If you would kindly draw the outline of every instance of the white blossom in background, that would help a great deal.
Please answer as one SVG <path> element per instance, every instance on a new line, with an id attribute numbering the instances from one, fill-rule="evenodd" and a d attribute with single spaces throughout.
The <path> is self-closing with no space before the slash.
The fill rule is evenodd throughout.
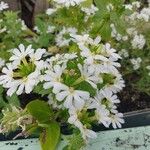
<path id="1" fill-rule="evenodd" d="M 140 2 L 136 1 L 134 2 L 132 2 L 132 6 L 138 8 L 140 8 L 141 4 Z"/>
<path id="2" fill-rule="evenodd" d="M 134 71 L 135 70 L 139 69 L 142 61 L 143 60 L 139 57 L 137 58 L 130 59 L 131 62 L 133 66 Z"/>
<path id="3" fill-rule="evenodd" d="M 0 33 L 2 33 L 8 30 L 7 29 L 6 27 L 2 27 L 4 28 L 0 29 Z"/>
<path id="4" fill-rule="evenodd" d="M 37 26 L 35 26 L 34 29 L 37 33 L 41 33 L 41 32 Z"/>
<path id="5" fill-rule="evenodd" d="M 57 9 L 49 8 L 46 10 L 46 14 L 50 16 L 51 15 L 57 11 Z"/>
<path id="6" fill-rule="evenodd" d="M 133 49 L 143 49 L 143 47 L 144 47 L 146 42 L 145 37 L 141 34 L 137 35 L 136 34 L 131 42 Z"/>
<path id="7" fill-rule="evenodd" d="M 150 65 L 145 67 L 147 68 L 146 69 L 149 71 L 148 75 L 150 76 Z"/>
<path id="8" fill-rule="evenodd" d="M 96 11 L 100 10 L 95 6 L 92 4 L 89 8 L 83 7 L 80 9 L 87 14 L 87 16 L 95 15 Z"/>
<path id="9" fill-rule="evenodd" d="M 55 0 L 53 1 L 60 5 L 67 7 L 78 5 L 80 5 L 80 3 L 81 3 L 86 0 Z"/>
<path id="10" fill-rule="evenodd" d="M 68 28 L 64 27 L 63 28 L 56 36 L 55 41 L 56 41 L 56 45 L 60 47 L 67 46 L 68 46 L 71 41 L 71 36 L 69 35 L 74 34 L 78 33 L 77 32 L 77 29 L 75 28 L 70 28 L 72 27 Z M 70 36 L 70 39 L 68 36 L 66 39 L 65 35 Z"/>
<path id="11" fill-rule="evenodd" d="M 55 30 L 55 26 L 50 26 L 49 24 L 47 31 L 47 33 L 53 33 Z"/>
<path id="12" fill-rule="evenodd" d="M 21 28 L 23 31 L 28 29 L 27 28 L 27 27 L 24 21 L 22 19 L 21 21 L 22 27 Z"/>
<path id="13" fill-rule="evenodd" d="M 119 51 L 119 55 L 125 58 L 129 57 L 129 54 L 127 50 L 125 49 L 123 49 Z"/>
<path id="14" fill-rule="evenodd" d="M 138 33 L 136 29 L 137 28 L 131 27 L 133 28 L 127 28 L 126 31 L 130 36 L 133 35 L 137 35 Z"/>
<path id="15" fill-rule="evenodd" d="M 132 10 L 133 8 L 134 7 L 130 4 L 126 4 L 125 6 L 124 4 L 125 9 L 127 9 Z"/>
<path id="16" fill-rule="evenodd" d="M 129 16 L 127 18 L 132 21 L 141 20 L 145 20 L 143 21 L 148 22 L 150 19 L 150 5 L 149 7 L 145 7 L 139 11 L 140 10 L 135 11 Z M 139 8 L 138 4 L 137 5 Z"/>
<path id="17" fill-rule="evenodd" d="M 110 25 L 110 26 L 112 30 L 111 35 L 111 36 L 117 40 L 118 41 L 122 41 L 120 40 L 127 41 L 128 40 L 128 36 L 126 35 L 124 36 L 119 33 L 118 32 L 116 29 L 115 25 L 113 24 Z"/>
<path id="18" fill-rule="evenodd" d="M 113 4 L 109 3 L 106 7 L 109 12 L 111 12 L 114 8 Z"/>
<path id="19" fill-rule="evenodd" d="M 2 1 L 0 3 L 0 12 L 4 10 L 9 8 L 8 4 Z"/>
<path id="20" fill-rule="evenodd" d="M 0 59 L 0 70 L 5 64 L 5 60 L 1 58 Z"/>

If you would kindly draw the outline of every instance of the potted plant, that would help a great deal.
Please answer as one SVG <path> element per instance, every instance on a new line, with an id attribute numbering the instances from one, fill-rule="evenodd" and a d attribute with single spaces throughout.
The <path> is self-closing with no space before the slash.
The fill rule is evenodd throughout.
<path id="1" fill-rule="evenodd" d="M 1 26 L 2 37 L 0 36 L 2 43 L 2 56 L 7 62 L 2 69 L 2 73 L 0 77 L 0 83 L 2 86 L 2 95 L 7 95 L 7 100 L 13 97 L 20 99 L 22 107 L 14 104 L 5 105 L 4 101 L 3 106 L 1 124 L 1 133 L 8 133 L 16 130 L 19 128 L 21 129 L 20 133 L 13 137 L 16 139 L 21 136 L 27 136 L 35 134 L 39 137 L 42 150 L 52 150 L 56 149 L 62 139 L 68 141 L 64 148 L 67 149 L 80 149 L 84 147 L 90 138 L 96 138 L 96 134 L 93 128 L 95 124 L 103 124 L 107 129 L 111 124 L 113 128 L 122 127 L 121 123 L 124 123 L 123 114 L 118 112 L 117 107 L 120 102 L 116 94 L 125 86 L 123 78 L 119 71 L 120 63 L 118 62 L 121 58 L 112 46 L 116 48 L 125 47 L 128 39 L 133 37 L 126 33 L 126 24 L 130 25 L 130 15 L 132 15 L 132 11 L 129 11 L 129 6 L 120 1 L 113 1 L 109 2 L 94 0 L 81 1 L 63 1 L 55 0 L 51 3 L 54 7 L 48 9 L 45 14 L 39 15 L 36 19 L 36 24 L 34 28 L 34 32 L 27 28 L 23 21 L 17 19 L 16 13 L 10 12 L 3 12 L 3 9 L 7 8 L 7 4 L 1 3 L 2 13 L 0 14 L 3 18 Z M 143 48 L 146 43 L 142 38 L 142 45 L 133 39 L 133 47 Z M 122 34 L 117 33 L 115 26 L 117 26 Z M 139 3 L 132 3 L 132 7 L 137 7 Z M 124 58 L 122 63 L 126 64 Z M 136 69 L 138 65 L 134 63 Z M 63 135 L 69 134 L 68 137 Z M 131 63 L 136 62 L 132 60 Z"/>

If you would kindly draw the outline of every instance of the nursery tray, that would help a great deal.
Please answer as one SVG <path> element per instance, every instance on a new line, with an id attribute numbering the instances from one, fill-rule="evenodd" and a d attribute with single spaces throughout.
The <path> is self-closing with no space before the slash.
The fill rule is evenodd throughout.
<path id="1" fill-rule="evenodd" d="M 141 127 L 124 129 L 107 131 L 100 132 L 99 131 L 97 135 L 98 135 L 97 139 L 91 140 L 85 149 L 86 150 L 136 150 L 150 150 L 150 126 L 144 126 L 146 127 Z M 23 139 L 25 140 L 20 140 L 8 141 L 0 142 L 0 150 L 41 150 L 40 147 L 38 140 L 39 139 Z M 62 150 L 66 143 L 62 141 L 57 150 Z"/>

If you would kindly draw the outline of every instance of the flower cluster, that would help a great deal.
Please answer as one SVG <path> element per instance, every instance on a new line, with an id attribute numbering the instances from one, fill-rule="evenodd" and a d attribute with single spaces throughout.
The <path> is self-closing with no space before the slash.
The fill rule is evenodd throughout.
<path id="1" fill-rule="evenodd" d="M 7 94 L 7 95 L 11 96 L 12 94 L 16 92 L 19 95 L 23 93 L 23 92 L 28 93 L 30 93 L 33 89 L 35 85 L 37 85 L 40 80 L 39 75 L 40 77 L 40 72 L 43 67 L 43 62 L 44 61 L 40 60 L 45 51 L 44 49 L 38 49 L 35 51 L 30 44 L 26 49 L 24 45 L 20 44 L 18 50 L 17 48 L 12 51 L 13 55 L 10 59 L 11 62 L 6 64 L 6 67 L 3 68 L 2 71 L 3 74 L 0 77 L 0 84 L 4 87 L 8 89 Z"/>
<path id="2" fill-rule="evenodd" d="M 98 36 L 96 40 L 94 40 L 88 36 L 85 39 L 82 35 L 74 35 L 74 42 L 76 42 L 80 49 L 80 53 L 73 53 L 57 54 L 45 60 L 43 59 L 43 55 L 46 51 L 44 49 L 40 49 L 34 50 L 30 44 L 26 49 L 24 45 L 20 44 L 18 48 L 11 51 L 13 55 L 10 59 L 10 63 L 6 64 L 6 66 L 2 70 L 3 75 L 0 76 L 0 84 L 4 87 L 8 89 L 7 94 L 11 96 L 14 92 L 19 95 L 23 93 L 30 93 L 39 82 L 43 83 L 43 89 L 49 89 L 49 104 L 55 109 L 60 110 L 67 109 L 69 114 L 68 122 L 78 128 L 82 134 L 82 136 L 85 140 L 90 137 L 91 138 L 96 136 L 96 133 L 90 129 L 87 125 L 94 121 L 101 123 L 106 127 L 110 126 L 111 122 L 114 128 L 120 127 L 124 120 L 122 119 L 123 115 L 117 111 L 116 104 L 120 102 L 116 95 L 117 92 L 121 90 L 124 86 L 124 82 L 117 68 L 121 65 L 116 61 L 121 58 L 117 53 L 115 49 L 111 48 L 109 43 L 104 45 L 99 43 L 100 39 Z M 90 110 L 94 114 L 88 119 L 83 121 L 84 116 L 90 116 Z M 81 42 L 77 37 L 83 38 L 84 40 Z"/>
<path id="3" fill-rule="evenodd" d="M 85 43 L 77 43 L 81 49 L 81 53 L 63 54 L 58 55 L 51 57 L 48 61 L 48 67 L 45 72 L 46 74 L 44 77 L 44 89 L 52 89 L 52 93 L 49 97 L 49 103 L 56 108 L 68 109 L 69 114 L 70 116 L 68 120 L 69 123 L 75 125 L 81 132 L 84 139 L 91 137 L 91 138 L 97 135 L 92 131 L 87 128 L 85 123 L 82 123 L 82 117 L 85 113 L 89 114 L 89 110 L 94 111 L 92 118 L 107 127 L 112 123 L 114 128 L 121 127 L 121 124 L 125 122 L 122 120 L 123 115 L 116 110 L 116 104 L 120 102 L 120 101 L 115 94 L 119 91 L 124 87 L 124 82 L 120 74 L 117 69 L 120 65 L 117 61 L 120 57 L 116 52 L 116 50 L 111 48 L 109 43 L 105 45 L 97 43 L 94 47 L 93 40 L 88 36 L 89 40 L 83 42 Z M 90 48 L 85 45 L 87 41 L 90 43 Z M 76 36 L 82 37 L 80 34 Z M 88 41 L 92 40 L 92 42 Z"/>

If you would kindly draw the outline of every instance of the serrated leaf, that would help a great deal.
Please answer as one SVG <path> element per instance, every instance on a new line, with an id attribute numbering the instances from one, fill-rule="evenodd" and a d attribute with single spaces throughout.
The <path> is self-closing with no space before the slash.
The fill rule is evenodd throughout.
<path id="1" fill-rule="evenodd" d="M 60 138 L 60 129 L 59 124 L 55 122 L 52 122 L 50 123 L 48 128 L 44 128 L 46 129 L 41 133 L 40 137 L 40 141 L 42 149 L 43 150 L 56 150 L 56 148 Z"/>

